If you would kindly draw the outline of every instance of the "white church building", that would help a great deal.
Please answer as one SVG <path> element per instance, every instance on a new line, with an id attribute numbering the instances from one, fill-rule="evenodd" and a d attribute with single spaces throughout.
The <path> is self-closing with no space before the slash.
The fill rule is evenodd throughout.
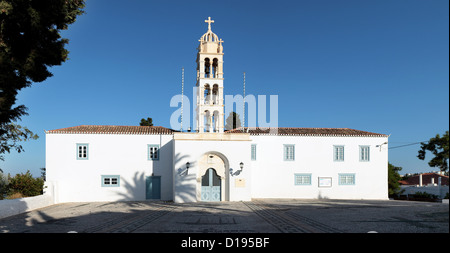
<path id="1" fill-rule="evenodd" d="M 53 188 L 55 203 L 68 202 L 140 200 L 165 200 L 179 203 L 202 201 L 249 201 L 253 198 L 357 199 L 388 199 L 388 135 L 345 128 L 277 128 L 267 129 L 247 127 L 224 131 L 224 114 L 223 42 L 211 29 L 212 20 L 208 18 L 208 30 L 200 39 L 197 58 L 197 92 L 195 130 L 191 132 L 182 132 L 159 126 L 115 126 L 83 125 L 46 131 L 46 170 L 48 186 Z"/>

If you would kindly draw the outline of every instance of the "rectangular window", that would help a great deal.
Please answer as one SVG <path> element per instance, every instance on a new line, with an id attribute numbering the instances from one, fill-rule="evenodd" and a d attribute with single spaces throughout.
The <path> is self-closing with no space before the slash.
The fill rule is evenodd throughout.
<path id="1" fill-rule="evenodd" d="M 88 160 L 88 146 L 90 145 L 83 143 L 78 143 L 76 144 L 77 150 L 77 159 L 80 160 Z"/>
<path id="2" fill-rule="evenodd" d="M 339 174 L 339 185 L 355 185 L 355 174 Z"/>
<path id="3" fill-rule="evenodd" d="M 102 175 L 101 178 L 102 183 L 102 187 L 119 187 L 120 185 L 120 176 L 118 175 Z"/>
<path id="4" fill-rule="evenodd" d="M 287 161 L 294 161 L 295 159 L 295 145 L 291 144 L 284 144 L 284 160 Z"/>
<path id="5" fill-rule="evenodd" d="M 311 185 L 311 174 L 295 174 L 295 185 Z"/>
<path id="6" fill-rule="evenodd" d="M 366 162 L 370 161 L 370 147 L 368 146 L 360 146 L 360 161 Z"/>
<path id="7" fill-rule="evenodd" d="M 256 159 L 256 144 L 252 144 L 251 147 L 251 160 L 255 161 Z"/>
<path id="8" fill-rule="evenodd" d="M 149 143 L 148 148 L 148 160 L 159 160 L 159 145 L 150 145 Z"/>
<path id="9" fill-rule="evenodd" d="M 334 161 L 344 161 L 344 146 L 334 146 Z"/>

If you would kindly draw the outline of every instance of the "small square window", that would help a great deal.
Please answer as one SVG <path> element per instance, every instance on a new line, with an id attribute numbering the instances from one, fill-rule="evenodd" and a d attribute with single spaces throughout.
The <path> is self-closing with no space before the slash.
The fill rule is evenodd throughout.
<path id="1" fill-rule="evenodd" d="M 150 145 L 149 143 L 148 148 L 148 160 L 159 160 L 159 145 Z"/>
<path id="2" fill-rule="evenodd" d="M 370 160 L 370 147 L 368 146 L 360 146 L 360 161 L 365 162 L 371 161 Z"/>
<path id="3" fill-rule="evenodd" d="M 256 144 L 252 144 L 251 147 L 251 160 L 254 161 L 256 160 Z"/>
<path id="4" fill-rule="evenodd" d="M 355 174 L 339 174 L 339 185 L 355 185 Z"/>
<path id="5" fill-rule="evenodd" d="M 311 185 L 311 174 L 295 174 L 295 185 Z"/>
<path id="6" fill-rule="evenodd" d="M 334 161 L 344 161 L 344 146 L 334 146 Z"/>
<path id="7" fill-rule="evenodd" d="M 120 176 L 118 175 L 103 175 L 101 176 L 102 180 L 102 187 L 119 187 L 120 185 Z"/>
<path id="8" fill-rule="evenodd" d="M 76 149 L 77 155 L 77 160 L 88 160 L 89 156 L 88 151 L 89 153 L 89 148 L 88 150 L 89 144 L 82 143 L 78 143 L 76 144 L 77 150 Z"/>
<path id="9" fill-rule="evenodd" d="M 294 161 L 295 159 L 295 145 L 291 144 L 284 144 L 284 160 L 287 161 Z"/>

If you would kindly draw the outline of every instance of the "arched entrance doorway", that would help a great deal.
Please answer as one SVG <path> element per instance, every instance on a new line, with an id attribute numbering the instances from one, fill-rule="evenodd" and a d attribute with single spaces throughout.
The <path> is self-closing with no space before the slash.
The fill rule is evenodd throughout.
<path id="1" fill-rule="evenodd" d="M 197 173 L 197 201 L 227 201 L 229 198 L 228 179 L 229 181 L 229 163 L 227 158 L 223 154 L 213 151 L 205 153 L 200 157 L 198 161 L 199 169 Z"/>
<path id="2" fill-rule="evenodd" d="M 216 170 L 212 168 L 209 168 L 202 177 L 201 182 L 201 201 L 221 201 L 221 180 L 219 176 L 217 174 Z"/>

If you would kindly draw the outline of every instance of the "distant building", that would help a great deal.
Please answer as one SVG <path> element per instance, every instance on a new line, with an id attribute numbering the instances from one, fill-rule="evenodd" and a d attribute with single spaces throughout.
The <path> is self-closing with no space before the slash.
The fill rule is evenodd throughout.
<path id="1" fill-rule="evenodd" d="M 447 176 L 432 172 L 433 173 L 424 173 L 417 175 L 412 176 L 404 180 L 399 181 L 401 189 L 403 190 L 403 195 L 411 195 L 417 192 L 424 192 L 438 196 L 440 198 L 444 198 L 449 191 L 449 176 Z"/>
<path id="2" fill-rule="evenodd" d="M 400 185 L 409 186 L 422 186 L 433 185 L 437 185 L 439 181 L 440 178 L 441 182 L 441 185 L 444 185 L 449 186 L 449 176 L 442 175 L 437 173 L 424 173 L 413 176 L 412 176 L 404 180 L 399 181 Z"/>

